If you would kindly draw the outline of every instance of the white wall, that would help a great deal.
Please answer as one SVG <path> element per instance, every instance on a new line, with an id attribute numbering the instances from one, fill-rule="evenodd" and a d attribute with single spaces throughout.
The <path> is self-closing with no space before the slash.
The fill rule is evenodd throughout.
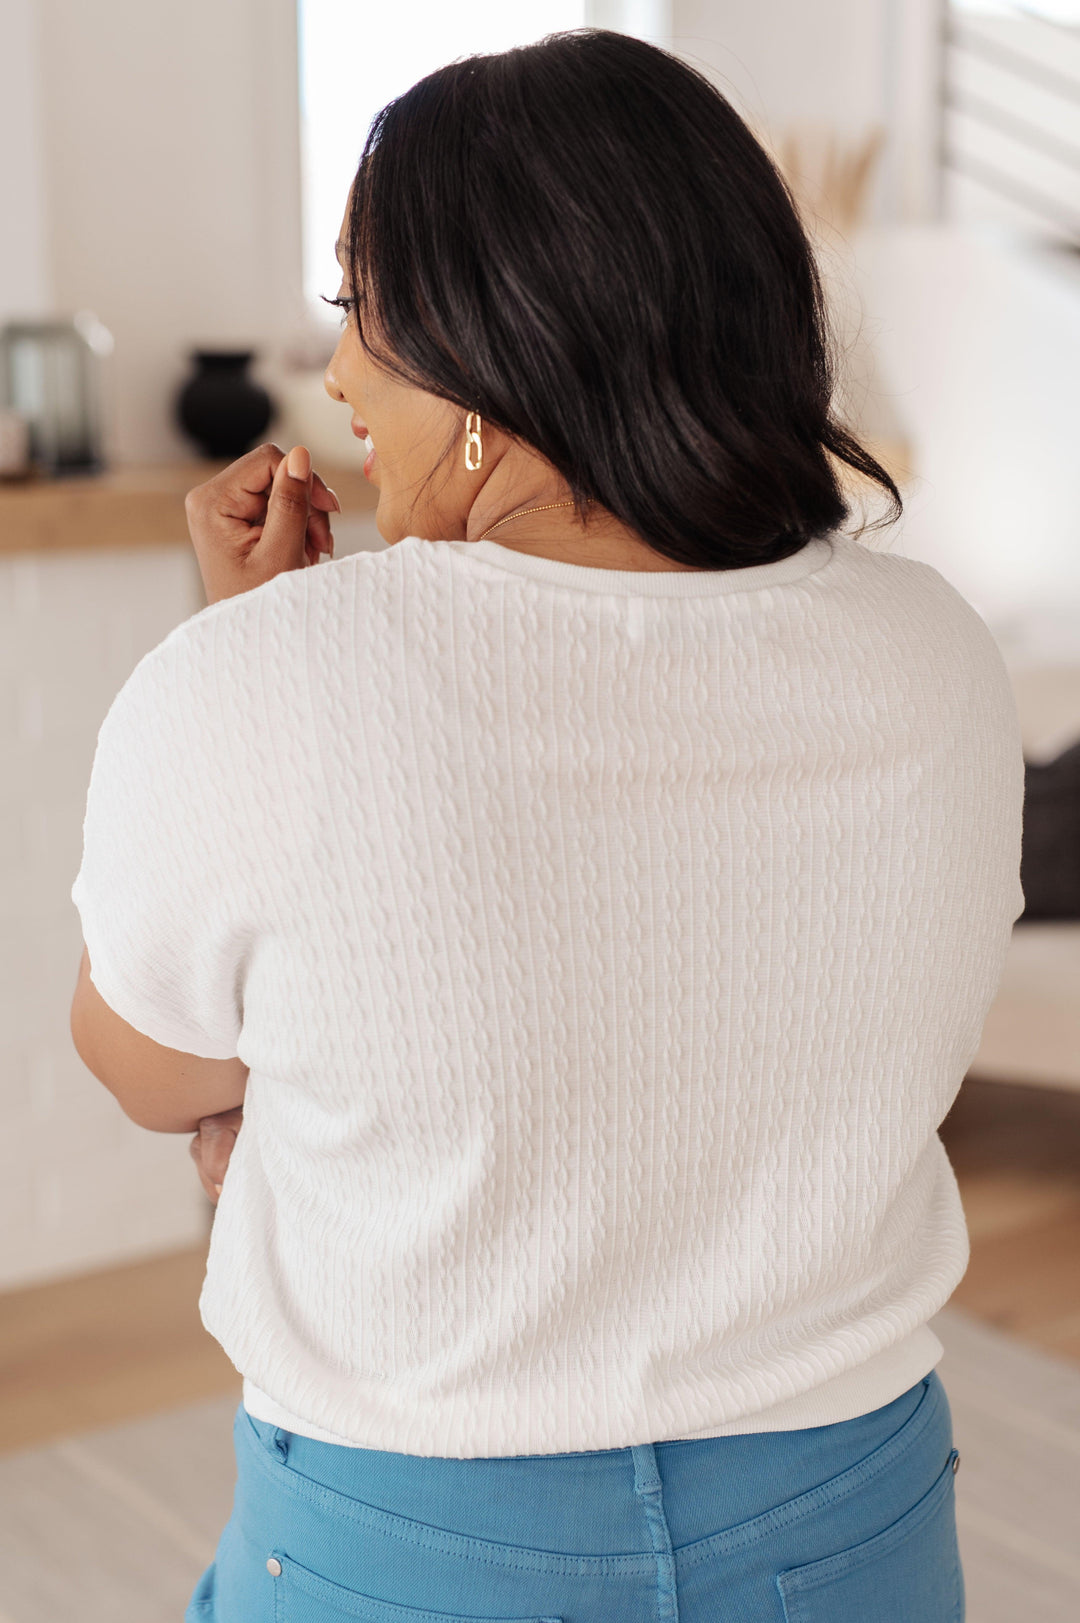
<path id="1" fill-rule="evenodd" d="M 294 0 L 189 0 L 177 7 L 141 0 L 36 0 L 37 62 L 24 26 L 5 47 L 5 82 L 40 100 L 40 158 L 48 199 L 46 267 L 27 262 L 20 285 L 1 285 L 0 318 L 39 294 L 39 304 L 51 294 L 62 311 L 91 307 L 114 333 L 117 348 L 108 365 L 109 451 L 118 460 L 170 459 L 192 453 L 171 422 L 171 399 L 187 371 L 187 351 L 195 346 L 278 347 L 301 319 L 299 153 Z M 21 240 L 41 187 L 23 182 L 4 237 Z M 3 112 L 4 126 L 25 116 L 8 105 Z M 25 13 L 31 0 L 3 0 Z"/>
<path id="2" fill-rule="evenodd" d="M 660 43 L 667 42 L 672 31 L 674 0 L 585 0 L 583 13 L 586 26 L 620 30 Z"/>
<path id="3" fill-rule="evenodd" d="M 822 120 L 856 134 L 881 117 L 884 93 L 884 6 L 880 0 L 817 0 L 813 3 L 748 4 L 743 0 L 676 0 L 673 28 L 674 43 L 681 54 L 708 68 L 722 86 L 726 85 L 749 116 L 770 130 L 790 122 Z"/>
<path id="4" fill-rule="evenodd" d="M 0 267 L 0 322 L 15 315 L 35 316 L 49 308 L 52 290 L 46 247 L 45 190 L 42 160 L 42 130 L 40 96 L 40 69 L 34 0 L 0 0 L 0 40 L 3 52 L 3 86 L 0 95 Z"/>
<path id="5" fill-rule="evenodd" d="M 1077 457 L 1077 378 L 1080 374 L 1080 271 L 1067 254 L 1042 253 L 977 230 L 913 225 L 870 232 L 859 241 L 856 255 L 868 338 L 877 353 L 880 383 L 887 390 L 911 437 L 918 477 L 910 492 L 900 551 L 934 564 L 1002 633 L 1042 645 L 1043 657 L 1080 659 L 1080 461 Z"/>
<path id="6" fill-rule="evenodd" d="M 673 45 L 678 52 L 708 73 L 759 133 L 775 138 L 790 125 L 827 127 L 854 141 L 878 124 L 888 136 L 871 202 L 878 219 L 923 219 L 935 212 L 935 77 L 939 0 L 775 0 L 754 4 L 744 0 L 673 0 Z"/>

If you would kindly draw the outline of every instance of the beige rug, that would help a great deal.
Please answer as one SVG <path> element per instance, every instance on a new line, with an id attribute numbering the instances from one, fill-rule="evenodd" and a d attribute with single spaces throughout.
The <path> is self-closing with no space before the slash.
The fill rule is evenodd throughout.
<path id="1" fill-rule="evenodd" d="M 234 1477 L 231 1431 L 235 1402 L 230 1398 L 195 1404 L 157 1416 L 0 1457 L 0 1623 L 178 1623 L 199 1574 L 211 1558 L 231 1506 Z M 962 1457 L 957 1483 L 960 1536 L 967 1583 L 969 1623 L 1074 1623 L 1080 1607 L 1080 1368 L 1028 1349 L 950 1308 L 933 1323 L 947 1350 L 940 1369 L 953 1409 L 955 1438 Z"/>

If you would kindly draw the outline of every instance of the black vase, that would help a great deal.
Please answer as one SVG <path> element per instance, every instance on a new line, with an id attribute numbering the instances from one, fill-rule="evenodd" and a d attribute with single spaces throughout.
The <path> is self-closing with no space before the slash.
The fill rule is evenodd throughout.
<path id="1" fill-rule="evenodd" d="M 268 392 L 246 374 L 254 352 L 197 351 L 191 356 L 197 370 L 184 385 L 177 398 L 177 417 L 182 428 L 209 457 L 216 458 L 233 458 L 241 455 L 253 446 L 267 427 L 275 408 Z"/>

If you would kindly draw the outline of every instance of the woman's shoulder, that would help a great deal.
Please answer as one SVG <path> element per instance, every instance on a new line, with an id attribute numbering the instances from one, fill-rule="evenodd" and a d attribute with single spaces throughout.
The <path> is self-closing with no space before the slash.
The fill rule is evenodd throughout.
<path id="1" fill-rule="evenodd" d="M 993 643 L 992 633 L 976 606 L 938 567 L 928 561 L 911 557 L 878 544 L 848 535 L 833 537 L 835 560 L 855 580 L 861 580 L 864 586 L 879 585 L 882 602 L 888 602 L 901 615 L 928 616 L 936 622 L 951 622 L 957 627 L 966 627 L 983 643 Z"/>
<path id="2" fill-rule="evenodd" d="M 331 605 L 335 599 L 364 595 L 360 577 L 374 579 L 399 572 L 400 562 L 392 557 L 398 547 L 349 554 L 343 558 L 280 573 L 260 585 L 203 607 L 179 622 L 140 662 L 140 666 L 197 664 L 205 666 L 215 652 L 227 654 L 246 641 L 277 635 L 291 641 L 289 623 L 303 621 L 316 611 Z"/>
<path id="3" fill-rule="evenodd" d="M 849 583 L 844 614 L 850 626 L 860 628 L 859 645 L 873 648 L 875 662 L 893 656 L 895 672 L 905 671 L 910 688 L 932 696 L 936 709 L 966 715 L 976 710 L 998 717 L 1012 715 L 1014 704 L 1006 660 L 994 631 L 975 604 L 938 568 L 927 561 L 878 548 L 849 536 L 841 540 L 837 560 Z"/>

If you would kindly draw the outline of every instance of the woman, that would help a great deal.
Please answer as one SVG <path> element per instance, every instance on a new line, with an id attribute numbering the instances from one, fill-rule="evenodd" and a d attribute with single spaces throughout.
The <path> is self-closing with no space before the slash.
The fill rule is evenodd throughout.
<path id="1" fill-rule="evenodd" d="M 186 1612 L 188 1621 L 509 1619 L 943 1623 L 964 1613 L 952 1494 L 957 1458 L 930 1320 L 963 1275 L 968 1250 L 958 1191 L 937 1130 L 973 1057 L 1018 912 L 1022 757 L 1009 680 L 984 622 L 936 570 L 845 535 L 841 463 L 897 494 L 889 477 L 834 419 L 820 283 L 791 199 L 770 161 L 721 95 L 678 59 L 621 34 L 586 30 L 440 69 L 388 106 L 372 126 L 341 230 L 343 331 L 326 382 L 365 439 L 386 548 L 314 572 L 335 503 L 302 448 L 257 450 L 191 495 L 188 510 L 210 602 L 139 663 L 101 728 L 75 888 L 95 980 L 111 1007 L 152 1040 L 234 1069 L 206 1113 L 240 1129 L 217 1208 L 201 1313 L 243 1376 L 234 1511 Z"/>

